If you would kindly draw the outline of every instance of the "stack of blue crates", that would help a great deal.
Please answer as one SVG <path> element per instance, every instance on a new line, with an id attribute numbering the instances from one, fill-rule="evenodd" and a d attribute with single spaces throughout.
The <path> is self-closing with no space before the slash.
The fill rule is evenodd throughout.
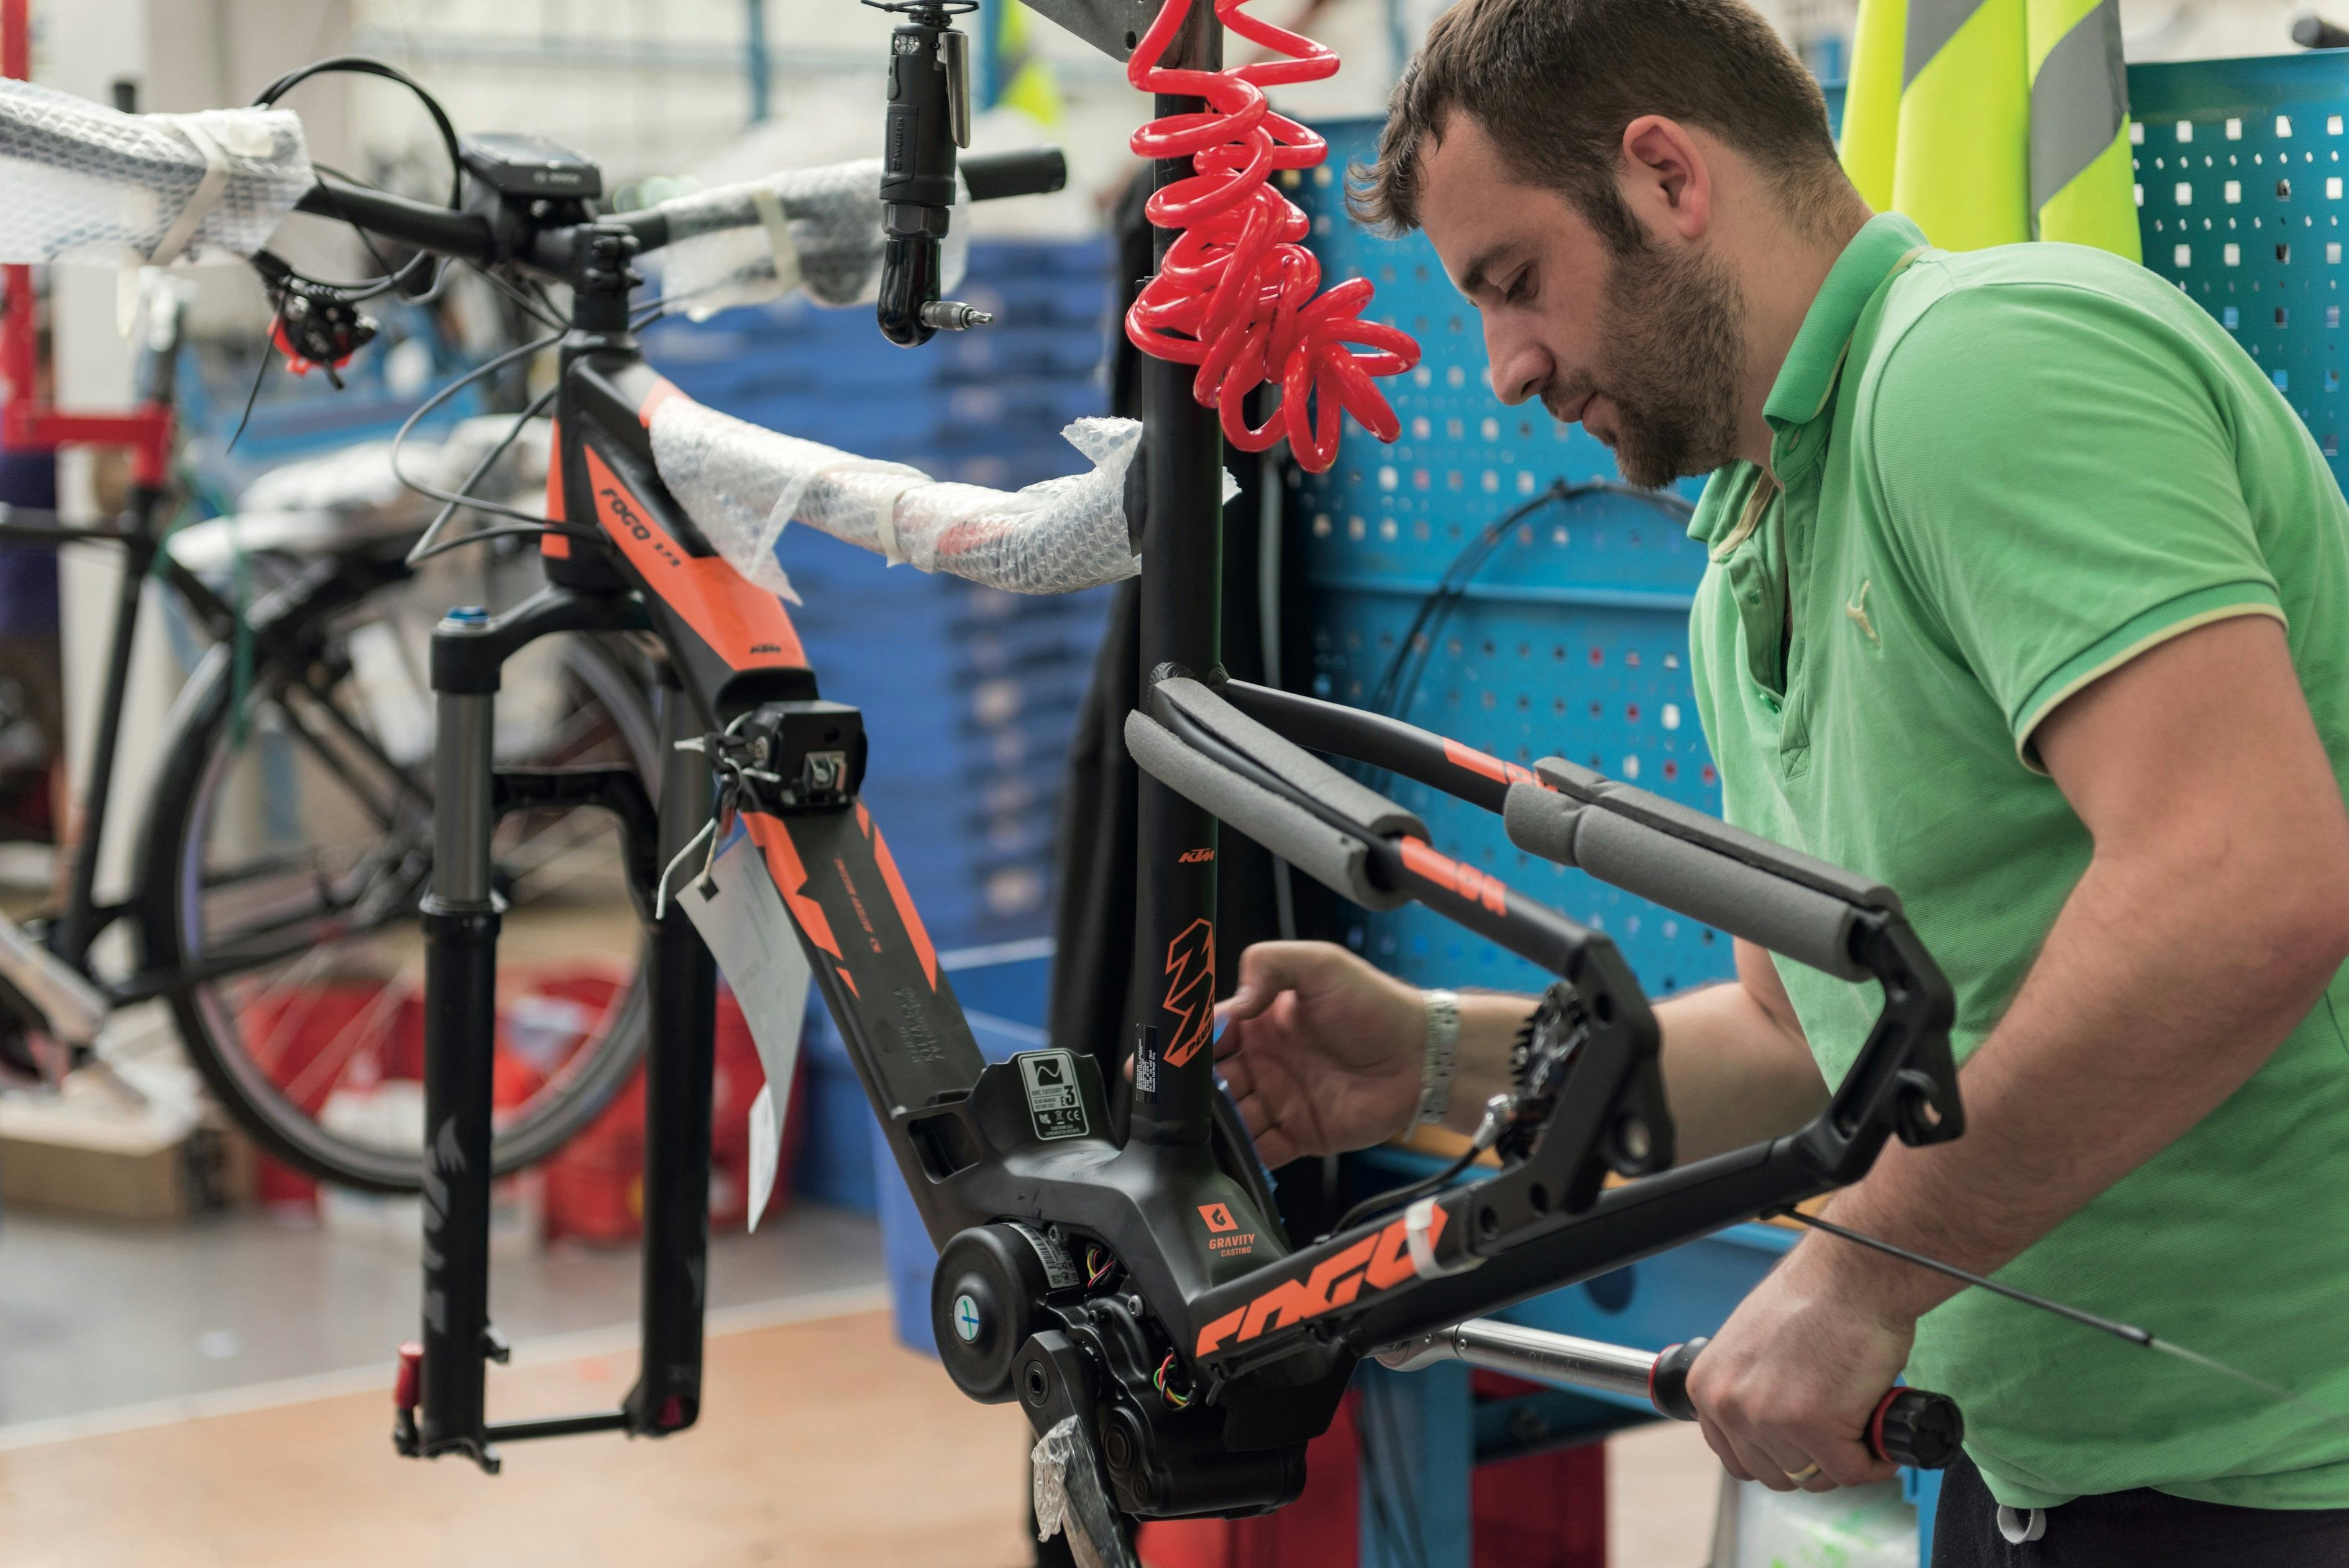
<path id="1" fill-rule="evenodd" d="M 898 349 L 881 337 L 869 307 L 823 308 L 798 296 L 769 306 L 728 311 L 700 324 L 665 318 L 642 336 L 647 358 L 687 395 L 736 417 L 868 457 L 911 463 L 939 479 L 1011 489 L 1069 472 L 1081 461 L 1058 433 L 1072 419 L 1106 412 L 1104 362 L 1112 252 L 1105 241 L 974 241 L 960 298 L 995 313 L 995 324 L 963 334 L 940 334 L 917 350 Z"/>
<path id="2" fill-rule="evenodd" d="M 862 797 L 884 832 L 936 945 L 944 950 L 1038 939 L 1050 928 L 1053 843 L 1063 771 L 1112 589 L 1048 597 L 1015 596 L 899 566 L 801 526 L 785 530 L 777 555 L 802 601 L 792 612 L 824 696 L 862 708 L 871 749 Z M 1010 489 L 1083 470 L 1086 461 L 1059 435 L 1070 420 L 1107 411 L 1103 376 L 1112 254 L 1104 242 L 976 242 L 961 297 L 996 313 L 996 325 L 905 351 L 881 338 L 869 308 L 823 310 L 798 299 L 724 313 L 702 324 L 664 320 L 644 334 L 647 358 L 690 398 L 743 420 L 871 458 L 912 463 L 936 478 Z M 821 1019 L 808 1034 L 807 1134 L 796 1176 L 798 1191 L 814 1199 L 870 1210 L 876 1205 L 867 1110 L 836 1033 Z"/>

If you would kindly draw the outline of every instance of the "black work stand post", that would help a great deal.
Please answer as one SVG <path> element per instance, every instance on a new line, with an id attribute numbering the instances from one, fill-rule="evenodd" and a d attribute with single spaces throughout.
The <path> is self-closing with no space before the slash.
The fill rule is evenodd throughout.
<path id="1" fill-rule="evenodd" d="M 1135 1142 L 1205 1148 L 1209 1142 L 1215 1093 L 1211 1044 L 1219 827 L 1216 818 L 1144 772 L 1138 779 L 1138 907 L 1133 988 L 1137 1080 L 1130 1137 Z M 1223 451 L 1216 413 L 1194 397 L 1195 367 L 1146 357 L 1141 368 L 1144 413 L 1145 521 L 1139 601 L 1139 696 L 1145 706 L 1154 673 L 1169 664 L 1204 680 L 1217 671 L 1220 657 Z M 1221 66 L 1223 30 L 1209 5 L 1199 5 L 1165 57 L 1170 66 L 1214 70 Z M 1188 158 L 1157 161 L 1153 183 L 1160 190 L 1194 173 Z M 1154 117 L 1195 113 L 1207 107 L 1198 99 L 1159 94 Z M 1162 228 L 1154 238 L 1160 265 L 1177 234 Z"/>

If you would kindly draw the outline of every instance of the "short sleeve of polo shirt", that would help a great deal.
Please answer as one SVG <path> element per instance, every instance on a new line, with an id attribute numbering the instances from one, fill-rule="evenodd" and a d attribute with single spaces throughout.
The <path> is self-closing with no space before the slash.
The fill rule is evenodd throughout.
<path id="1" fill-rule="evenodd" d="M 2065 284 L 2009 282 L 1958 287 L 1924 307 L 1880 358 L 1868 434 L 1893 547 L 1915 577 L 1918 594 L 2002 711 L 2022 762 L 2044 772 L 2031 742 L 2036 727 L 2070 695 L 2156 645 L 2209 622 L 2243 614 L 2283 615 L 2243 493 L 2213 348 L 2146 303 Z"/>

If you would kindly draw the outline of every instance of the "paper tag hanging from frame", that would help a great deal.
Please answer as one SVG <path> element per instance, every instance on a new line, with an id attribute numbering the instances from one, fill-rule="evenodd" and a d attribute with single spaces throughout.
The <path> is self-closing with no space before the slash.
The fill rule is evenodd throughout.
<path id="1" fill-rule="evenodd" d="M 709 877 L 690 877 L 675 896 L 707 945 L 742 1010 L 767 1079 L 750 1111 L 749 1230 L 755 1231 L 777 1182 L 785 1125 L 802 1038 L 811 970 L 763 859 L 746 836 L 740 835 L 716 858 Z"/>

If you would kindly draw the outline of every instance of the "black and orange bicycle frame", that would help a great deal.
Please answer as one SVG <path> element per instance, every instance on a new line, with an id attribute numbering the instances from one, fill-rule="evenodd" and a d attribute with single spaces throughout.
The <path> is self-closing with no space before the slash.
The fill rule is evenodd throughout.
<path id="1" fill-rule="evenodd" d="M 543 540 L 547 587 L 503 616 L 454 613 L 435 635 L 440 817 L 429 927 L 425 1324 L 420 1355 L 404 1367 L 398 1439 L 406 1453 L 464 1453 L 494 1469 L 497 1442 L 607 1428 L 657 1437 L 690 1426 L 699 1411 L 715 966 L 682 912 L 652 918 L 652 879 L 713 817 L 713 759 L 755 759 L 729 794 L 786 909 L 941 1259 L 931 1304 L 947 1371 L 976 1399 L 1019 1402 L 1040 1433 L 1073 1416 L 1097 1449 L 1120 1508 L 1144 1516 L 1244 1513 L 1280 1506 L 1302 1487 L 1304 1444 L 1327 1426 L 1360 1355 L 1811 1197 L 1863 1174 L 1889 1137 L 1923 1144 L 1956 1136 L 1962 1122 L 1948 1044 L 1951 993 L 1886 889 L 1554 759 L 1527 770 L 1391 720 L 1223 678 L 1218 667 L 1221 441 L 1183 366 L 1148 363 L 1140 708 L 1126 732 L 1143 769 L 1131 1113 L 1116 1118 L 1092 1040 L 985 1063 L 878 825 L 856 797 L 866 761 L 860 713 L 824 700 L 783 606 L 734 573 L 658 479 L 647 425 L 671 388 L 643 364 L 629 329 L 630 257 L 667 239 L 657 213 L 550 222 L 543 205 L 457 213 L 338 192 L 337 212 L 397 238 L 490 265 L 516 261 L 571 284 L 548 513 L 567 526 Z M 1226 820 L 1359 902 L 1421 901 L 1570 984 L 1583 1023 L 1557 1092 L 1498 1174 L 1303 1247 L 1292 1246 L 1212 1065 L 1216 848 Z M 501 1425 L 484 1418 L 485 1363 L 505 1354 L 487 1318 L 491 1089 L 498 904 L 488 846 L 499 813 L 555 797 L 618 814 L 653 932 L 641 1376 L 618 1411 Z M 1883 1011 L 1856 1065 L 1810 1126 L 1770 1143 L 1676 1167 L 1650 1006 L 1609 940 L 1432 846 L 1424 825 L 1312 753 L 1353 758 L 1506 814 L 1515 840 L 1818 968 L 1883 987 Z M 659 804 L 628 774 L 516 774 L 492 766 L 489 708 L 506 657 L 552 630 L 649 631 L 667 653 Z M 1218 36 L 1204 6 L 1185 57 L 1212 64 Z"/>

